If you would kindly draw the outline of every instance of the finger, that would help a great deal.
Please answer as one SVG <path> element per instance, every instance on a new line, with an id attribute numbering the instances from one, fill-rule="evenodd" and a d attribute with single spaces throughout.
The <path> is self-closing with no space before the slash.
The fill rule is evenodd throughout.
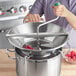
<path id="1" fill-rule="evenodd" d="M 25 17 L 23 20 L 23 23 L 27 22 L 29 20 Z"/>
<path id="2" fill-rule="evenodd" d="M 42 19 L 41 17 L 41 21 L 44 21 L 43 17 Z"/>
<path id="3" fill-rule="evenodd" d="M 65 10 L 61 9 L 56 9 L 55 12 L 63 12 Z"/>
<path id="4" fill-rule="evenodd" d="M 36 14 L 35 15 L 35 22 L 39 22 L 39 20 L 40 16 Z"/>
<path id="5" fill-rule="evenodd" d="M 55 12 L 56 15 L 59 16 L 63 17 L 62 12 Z"/>
<path id="6" fill-rule="evenodd" d="M 61 5 L 57 6 L 53 6 L 53 9 L 58 11 L 62 11 L 63 10 L 63 6 Z"/>
<path id="7" fill-rule="evenodd" d="M 24 23 L 29 21 L 29 15 L 30 17 L 29 13 L 28 15 L 24 17 L 23 22 Z"/>
<path id="8" fill-rule="evenodd" d="M 39 14 L 37 17 L 38 18 L 38 22 L 42 21 L 41 20 L 41 18 Z"/>
<path id="9" fill-rule="evenodd" d="M 23 20 L 23 23 L 31 22 L 29 20 Z"/>
<path id="10" fill-rule="evenodd" d="M 31 22 L 29 21 L 25 21 L 27 22 L 23 22 L 26 23 Z"/>
<path id="11" fill-rule="evenodd" d="M 33 15 L 30 15 L 28 19 L 29 19 L 29 22 L 33 22 L 33 17 L 34 19 Z"/>
<path id="12" fill-rule="evenodd" d="M 60 12 L 63 13 L 65 11 L 62 9 L 53 9 L 55 15 L 56 12 Z"/>
<path id="13" fill-rule="evenodd" d="M 38 22 L 37 15 L 35 14 L 33 15 L 32 16 L 32 22 Z"/>

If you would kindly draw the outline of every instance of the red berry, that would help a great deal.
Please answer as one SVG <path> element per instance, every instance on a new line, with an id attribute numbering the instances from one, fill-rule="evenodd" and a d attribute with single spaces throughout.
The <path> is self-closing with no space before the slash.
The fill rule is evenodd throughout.
<path id="1" fill-rule="evenodd" d="M 23 46 L 23 48 L 28 49 L 34 50 L 33 49 L 35 48 L 33 48 L 29 45 L 25 46 Z"/>
<path id="2" fill-rule="evenodd" d="M 70 57 L 71 55 L 72 54 L 67 54 L 64 56 Z"/>
<path id="3" fill-rule="evenodd" d="M 67 57 L 69 57 L 69 54 L 64 55 Z"/>
<path id="4" fill-rule="evenodd" d="M 74 55 L 76 56 L 76 51 L 74 51 Z"/>
<path id="5" fill-rule="evenodd" d="M 74 56 L 75 54 L 75 52 L 73 51 L 71 51 L 71 55 Z"/>
<path id="6" fill-rule="evenodd" d="M 71 62 L 76 62 L 76 52 L 74 51 L 70 51 L 69 53 L 64 56 L 66 56 L 68 61 Z"/>
<path id="7" fill-rule="evenodd" d="M 70 53 L 74 53 L 74 51 L 70 51 Z"/>
<path id="8" fill-rule="evenodd" d="M 74 56 L 73 55 L 73 60 L 76 60 L 76 57 Z"/>

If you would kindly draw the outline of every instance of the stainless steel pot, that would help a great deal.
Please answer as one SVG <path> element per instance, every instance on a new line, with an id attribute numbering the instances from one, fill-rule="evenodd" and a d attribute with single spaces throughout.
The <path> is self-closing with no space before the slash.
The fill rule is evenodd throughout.
<path id="1" fill-rule="evenodd" d="M 15 48 L 16 58 L 15 57 L 16 61 L 16 65 L 17 75 L 20 76 L 58 76 L 60 75 L 61 59 L 61 51 L 63 51 L 59 49 L 62 47 L 64 47 L 62 46 L 66 43 L 68 36 L 68 35 L 64 29 L 65 28 L 63 28 L 58 25 L 52 24 L 54 23 L 50 23 L 46 22 L 49 24 L 38 22 L 39 23 L 35 22 L 36 23 L 32 22 L 34 23 L 26 23 L 22 25 L 19 25 L 11 29 L 6 36 L 7 36 L 9 41 Z M 34 50 L 26 49 L 23 48 L 23 45 L 29 45 L 33 46 Z M 39 42 L 41 46 L 41 47 L 39 46 L 40 49 L 35 49 L 35 47 L 37 47 L 35 43 L 37 40 L 37 38 Z M 38 31 L 37 28 L 40 25 L 43 27 L 40 28 L 38 33 L 36 32 Z M 49 44 L 49 46 L 47 49 L 46 45 Z M 44 26 L 41 25 L 45 24 L 45 26 Z M 8 53 L 7 55 L 9 56 Z M 45 46 L 45 50 L 44 48 Z"/>
<path id="2" fill-rule="evenodd" d="M 16 67 L 17 75 L 20 76 L 60 76 L 61 66 L 61 55 L 59 52 L 56 56 L 52 57 L 53 55 L 52 56 L 50 55 L 51 56 L 44 58 L 46 59 L 40 59 L 40 60 L 29 58 L 31 57 L 25 57 L 27 56 L 24 57 L 20 56 L 17 52 L 16 54 L 16 58 L 17 56 L 16 61 Z"/>
<path id="3" fill-rule="evenodd" d="M 61 61 L 62 57 L 61 54 L 62 48 L 56 50 L 52 50 L 55 52 L 50 51 L 52 52 L 48 53 L 47 53 L 40 57 L 39 57 L 36 55 L 29 55 L 27 56 L 25 52 L 22 51 L 18 48 L 16 48 L 15 51 L 8 50 L 8 51 L 13 52 L 15 52 L 15 58 L 14 57 L 10 57 L 7 52 L 8 57 L 12 58 L 10 59 L 15 59 L 16 60 L 16 70 L 17 76 L 60 76 L 61 70 Z"/>

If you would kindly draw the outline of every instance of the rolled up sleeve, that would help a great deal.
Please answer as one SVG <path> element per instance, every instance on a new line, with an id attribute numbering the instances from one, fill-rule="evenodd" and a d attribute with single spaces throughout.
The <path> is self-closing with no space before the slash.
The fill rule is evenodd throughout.
<path id="1" fill-rule="evenodd" d="M 29 13 L 34 14 L 38 14 L 42 15 L 44 12 L 43 7 L 44 9 L 44 0 L 36 0 L 34 4 L 29 12 Z"/>

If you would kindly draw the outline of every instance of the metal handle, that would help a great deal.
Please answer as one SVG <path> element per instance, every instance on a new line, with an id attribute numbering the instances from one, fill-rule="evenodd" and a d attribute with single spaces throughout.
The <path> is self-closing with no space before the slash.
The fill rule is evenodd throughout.
<path id="1" fill-rule="evenodd" d="M 69 52 L 71 48 L 70 44 L 69 43 L 69 36 L 67 41 L 68 49 L 69 49 L 68 52 Z"/>
<path id="2" fill-rule="evenodd" d="M 37 28 L 37 32 L 39 32 L 40 27 L 41 27 L 47 24 L 55 21 L 59 19 L 59 15 L 58 17 L 54 19 L 44 23 L 40 24 Z"/>
<path id="3" fill-rule="evenodd" d="M 28 38 L 29 36 L 31 39 L 32 36 L 31 35 L 19 34 L 6 34 L 6 37 L 16 37 L 17 38 L 24 37 Z"/>
<path id="4" fill-rule="evenodd" d="M 37 27 L 37 38 L 38 44 L 40 44 L 39 41 L 39 31 L 40 27 L 41 27 L 47 24 L 55 21 L 59 19 L 59 15 L 58 17 L 47 22 L 45 22 L 41 24 Z M 55 3 L 54 6 L 58 6 L 61 5 L 59 1 L 58 3 Z"/>
<path id="5" fill-rule="evenodd" d="M 17 58 L 15 57 L 11 57 L 9 54 L 9 52 L 16 52 L 13 50 L 14 51 L 7 49 L 5 49 L 6 52 L 5 53 L 8 57 L 9 58 L 15 60 Z"/>
<path id="6" fill-rule="evenodd" d="M 68 38 L 67 43 L 69 51 L 68 49 L 66 53 L 64 54 L 63 50 L 62 52 L 61 50 L 62 57 L 66 59 L 66 56 L 65 55 L 69 53 L 71 47 L 68 41 L 69 40 Z"/>
<path id="7" fill-rule="evenodd" d="M 54 4 L 54 6 L 58 6 L 62 4 L 59 2 L 58 2 Z"/>
<path id="8" fill-rule="evenodd" d="M 5 53 L 8 57 L 9 58 L 15 60 L 17 59 L 20 60 L 22 59 L 19 57 L 13 57 L 9 55 L 9 52 L 15 52 L 13 49 L 13 51 L 9 49 L 5 49 L 6 52 Z M 31 54 L 30 56 L 31 51 L 28 55 L 27 53 L 25 57 L 27 58 L 25 59 L 29 59 L 29 58 L 33 56 Z"/>
<path id="9" fill-rule="evenodd" d="M 32 34 L 28 35 L 22 34 L 6 34 L 6 37 L 13 37 L 18 38 L 23 37 L 30 38 L 34 37 L 33 38 L 37 37 L 37 34 Z M 39 36 L 42 37 L 46 37 L 44 36 L 48 37 L 57 36 L 61 36 L 68 35 L 68 33 L 47 33 L 49 34 L 40 33 Z"/>
<path id="10" fill-rule="evenodd" d="M 40 27 L 52 22 L 53 22 L 59 19 L 59 15 L 58 17 L 49 21 L 39 25 L 37 28 L 37 32 L 39 32 L 39 29 Z M 59 2 L 58 2 L 54 4 L 54 6 L 58 6 L 62 4 Z"/>
<path id="11" fill-rule="evenodd" d="M 37 28 L 37 37 L 38 39 L 36 40 L 39 40 L 39 31 L 40 27 L 41 27 L 47 24 L 55 21 L 59 19 L 59 15 L 58 17 L 54 19 L 44 23 L 40 24 Z"/>

